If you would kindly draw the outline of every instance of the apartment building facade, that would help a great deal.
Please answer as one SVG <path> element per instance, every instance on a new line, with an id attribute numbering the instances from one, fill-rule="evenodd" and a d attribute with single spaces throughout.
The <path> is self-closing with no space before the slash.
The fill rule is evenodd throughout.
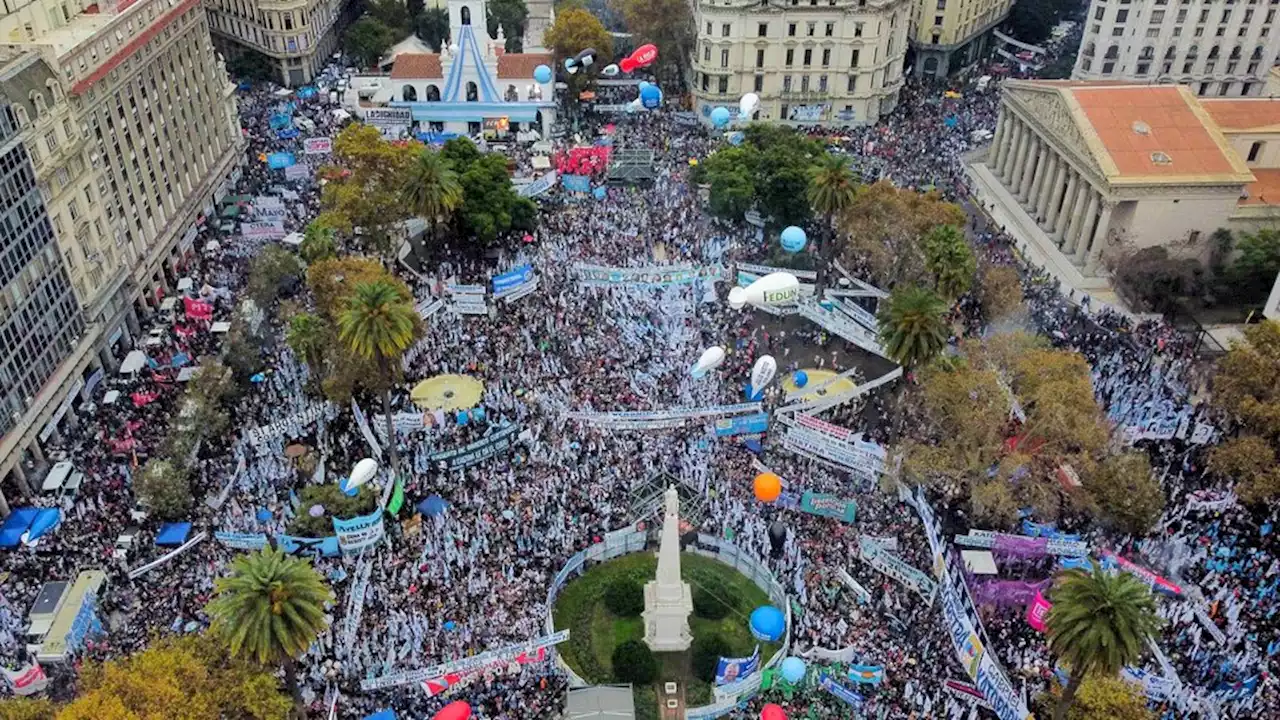
<path id="1" fill-rule="evenodd" d="M 1123 80 L 1151 83 L 1187 85 L 1199 97 L 1254 97 L 1262 95 L 1268 77 L 1280 51 L 1280 31 L 1277 27 L 1280 0 L 1240 0 L 1231 2 L 1198 0 L 1091 0 L 1081 47 L 1073 72 L 1074 80 Z"/>
<path id="2" fill-rule="evenodd" d="M 695 109 L 705 121 L 715 107 L 725 106 L 736 112 L 740 97 L 751 92 L 761 97 L 755 119 L 798 125 L 856 125 L 873 123 L 896 106 L 903 81 L 903 63 L 907 47 L 911 0 L 701 0 L 694 9 L 698 37 L 693 61 Z"/>
<path id="3" fill-rule="evenodd" d="M 1008 16 L 1015 0 L 913 0 L 911 47 L 913 51 L 911 70 L 916 77 L 930 76 L 943 78 L 975 62 L 984 55 L 996 28 Z"/>
<path id="4" fill-rule="evenodd" d="M 212 215 L 217 198 L 226 190 L 226 178 L 243 158 L 244 141 L 238 124 L 233 87 L 211 43 L 206 14 L 199 0 L 145 0 L 92 3 L 85 0 L 0 0 L 0 87 L 13 105 L 17 138 L 35 167 L 37 189 L 47 206 L 56 248 L 84 321 L 86 347 L 77 348 L 44 387 L 20 420 L 0 438 L 0 484 L 25 467 L 39 469 L 44 462 L 41 444 L 57 436 L 60 423 L 74 421 L 77 394 L 84 400 L 104 374 L 112 372 L 134 340 L 142 341 L 137 311 L 156 306 L 174 286 L 192 252 L 198 223 Z"/>
<path id="5" fill-rule="evenodd" d="M 341 31 L 358 17 L 357 3 L 350 0 L 207 0 L 205 7 L 209 17 L 209 24 L 216 47 L 228 60 L 244 52 L 256 52 L 268 58 L 277 71 L 276 82 L 291 87 L 304 85 L 312 81 L 339 48 Z"/>

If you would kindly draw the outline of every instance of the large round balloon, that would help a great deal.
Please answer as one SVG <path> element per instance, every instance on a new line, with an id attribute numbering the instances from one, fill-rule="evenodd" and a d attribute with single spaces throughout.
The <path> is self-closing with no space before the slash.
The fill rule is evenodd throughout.
<path id="1" fill-rule="evenodd" d="M 777 475 L 771 472 L 763 472 L 756 476 L 753 482 L 753 490 L 756 498 L 762 502 L 771 503 L 777 500 L 781 493 L 781 480 Z"/>
<path id="2" fill-rule="evenodd" d="M 768 535 L 773 557 L 780 557 L 785 544 L 786 534 L 786 525 L 780 520 L 775 520 L 770 525 L 768 529 Z"/>
<path id="3" fill-rule="evenodd" d="M 806 386 L 808 381 L 808 377 L 806 372 L 802 370 L 798 370 L 793 373 L 792 380 L 797 388 L 802 388 Z"/>
<path id="4" fill-rule="evenodd" d="M 750 615 L 749 624 L 753 636 L 760 640 L 768 642 L 774 642 L 782 638 L 785 633 L 785 616 L 781 610 L 772 606 L 762 606 L 755 609 Z"/>
<path id="5" fill-rule="evenodd" d="M 534 70 L 533 78 L 540 83 L 548 83 L 552 81 L 553 75 L 551 68 L 544 64 L 539 64 Z"/>
<path id="6" fill-rule="evenodd" d="M 469 720 L 472 714 L 472 708 L 467 702 L 459 700 L 448 704 L 433 716 L 432 720 Z"/>
<path id="7" fill-rule="evenodd" d="M 636 67 L 644 67 L 653 63 L 656 59 L 658 54 L 658 50 L 654 44 L 645 44 L 636 49 L 629 57 Z"/>
<path id="8" fill-rule="evenodd" d="M 655 85 L 651 84 L 641 88 L 640 93 L 640 99 L 643 106 L 647 109 L 655 109 L 660 106 L 662 99 L 662 94 L 660 89 Z"/>
<path id="9" fill-rule="evenodd" d="M 755 110 L 759 106 L 760 100 L 759 96 L 755 93 L 746 93 L 740 100 L 739 106 L 740 116 L 744 119 L 748 118 Z"/>
<path id="10" fill-rule="evenodd" d="M 700 378 L 704 376 L 711 370 L 723 363 L 725 356 L 725 352 L 723 348 L 716 346 L 705 349 L 700 357 L 691 369 L 691 375 L 695 378 Z"/>
<path id="11" fill-rule="evenodd" d="M 711 111 L 710 116 L 712 123 L 715 128 L 721 128 L 725 126 L 729 123 L 731 115 L 729 109 L 722 107 L 716 107 Z"/>
<path id="12" fill-rule="evenodd" d="M 773 703 L 769 703 L 764 706 L 761 711 L 760 720 L 787 720 L 787 716 L 783 708 L 778 705 Z"/>
<path id="13" fill-rule="evenodd" d="M 788 682 L 793 684 L 797 683 L 804 678 L 807 668 L 805 663 L 802 659 L 793 656 L 785 659 L 781 665 L 781 674 Z"/>
<path id="14" fill-rule="evenodd" d="M 807 242 L 807 236 L 804 230 L 797 226 L 789 226 L 782 231 L 781 236 L 781 245 L 787 252 L 796 253 L 804 249 Z"/>

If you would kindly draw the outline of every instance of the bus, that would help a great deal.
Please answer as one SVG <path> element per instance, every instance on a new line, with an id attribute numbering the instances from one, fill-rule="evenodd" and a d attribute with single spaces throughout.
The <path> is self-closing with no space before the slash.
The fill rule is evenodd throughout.
<path id="1" fill-rule="evenodd" d="M 66 594 L 55 614 L 49 629 L 37 655 L 38 661 L 42 663 L 64 662 L 70 658 L 71 654 L 82 646 L 86 638 L 104 632 L 97 611 L 99 595 L 106 582 L 107 576 L 103 570 L 87 570 L 80 573 Z"/>

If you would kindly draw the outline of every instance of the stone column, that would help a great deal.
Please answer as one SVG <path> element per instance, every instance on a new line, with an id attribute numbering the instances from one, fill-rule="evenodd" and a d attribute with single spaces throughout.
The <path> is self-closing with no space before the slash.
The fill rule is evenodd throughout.
<path id="1" fill-rule="evenodd" d="M 1002 110 L 999 116 L 996 130 L 993 139 L 987 160 L 988 168 L 994 171 L 998 167 L 1002 151 L 1002 145 L 1007 135 L 1008 120 L 1006 111 Z"/>
<path id="2" fill-rule="evenodd" d="M 1059 155 L 1058 161 L 1045 210 L 1045 222 L 1043 227 L 1049 234 L 1053 232 L 1061 203 L 1064 199 L 1069 172 L 1068 163 Z"/>
<path id="3" fill-rule="evenodd" d="M 1006 178 L 1006 185 L 1011 194 L 1016 195 L 1025 164 L 1026 158 L 1029 153 L 1031 142 L 1031 133 L 1028 127 L 1023 124 L 1018 150 L 1014 155 Z"/>
<path id="4" fill-rule="evenodd" d="M 1050 160 L 1043 185 L 1039 194 L 1036 209 L 1036 216 L 1038 221 L 1043 226 L 1047 219 L 1047 215 L 1051 197 L 1056 194 L 1059 187 L 1060 179 L 1061 159 L 1055 152 L 1051 152 Z"/>
<path id="5" fill-rule="evenodd" d="M 32 491 L 22 464 L 22 460 L 20 456 L 18 461 L 13 467 L 12 472 L 15 483 L 19 491 L 23 498 L 28 498 L 32 496 Z"/>
<path id="6" fill-rule="evenodd" d="M 1037 136 L 1033 161 L 1029 164 L 1028 175 L 1024 182 L 1024 191 L 1022 199 L 1026 208 L 1030 212 L 1034 204 L 1034 190 L 1037 186 L 1043 173 L 1048 157 L 1048 151 L 1047 144 Z"/>
<path id="7" fill-rule="evenodd" d="M 1041 150 L 1039 139 L 1036 135 L 1032 134 L 1029 140 L 1027 154 L 1019 171 L 1019 177 L 1015 195 L 1020 203 L 1024 203 L 1034 177 L 1034 173 Z"/>
<path id="8" fill-rule="evenodd" d="M 1091 193 L 1091 188 L 1086 180 L 1080 177 L 1075 196 L 1075 199 L 1071 208 L 1068 225 L 1063 237 L 1061 248 L 1065 255 L 1074 251 L 1076 239 L 1080 231 L 1080 227 L 1083 223 L 1083 216 L 1088 197 Z"/>
<path id="9" fill-rule="evenodd" d="M 1109 227 L 1114 207 L 1114 202 L 1103 202 L 1100 219 L 1095 232 L 1091 240 L 1085 263 L 1085 273 L 1092 275 L 1096 269 L 1102 252 L 1106 245 L 1108 236 Z"/>
<path id="10" fill-rule="evenodd" d="M 1041 216 L 1039 210 L 1041 203 L 1041 197 L 1051 178 L 1051 172 L 1056 155 L 1047 143 L 1042 143 L 1042 155 L 1028 199 L 1028 211 L 1036 222 L 1038 223 Z"/>
<path id="11" fill-rule="evenodd" d="M 1015 116 L 1010 115 L 1011 126 L 1006 148 L 1001 158 L 1001 162 L 998 171 L 998 177 L 1007 187 L 1015 156 L 1019 154 L 1024 137 L 1025 128 Z"/>
<path id="12" fill-rule="evenodd" d="M 0 490 L 0 517 L 7 517 L 11 511 L 7 499 L 4 495 L 2 490 Z"/>
<path id="13" fill-rule="evenodd" d="M 1076 264 L 1083 264 L 1088 248 L 1100 202 L 1100 196 L 1098 192 L 1090 190 L 1088 207 L 1083 216 L 1077 236 L 1073 240 L 1073 259 Z"/>
<path id="14" fill-rule="evenodd" d="M 1072 217 L 1073 206 L 1076 201 L 1080 176 L 1068 167 L 1068 184 L 1061 208 L 1056 213 L 1053 239 L 1057 245 L 1061 246 Z"/>

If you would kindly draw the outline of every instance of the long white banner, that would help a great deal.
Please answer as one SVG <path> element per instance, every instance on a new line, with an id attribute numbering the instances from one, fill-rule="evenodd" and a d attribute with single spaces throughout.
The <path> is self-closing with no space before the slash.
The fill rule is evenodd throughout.
<path id="1" fill-rule="evenodd" d="M 546 636 L 484 652 L 477 655 L 421 669 L 401 672 L 361 681 L 361 689 L 367 691 L 381 689 L 420 682 L 427 679 L 464 671 L 489 664 L 497 660 L 509 660 L 523 653 L 536 652 L 543 648 L 548 648 L 568 640 L 570 631 L 566 629 Z"/>
<path id="2" fill-rule="evenodd" d="M 762 403 L 755 402 L 699 408 L 688 408 L 657 411 L 583 412 L 571 412 L 566 415 L 569 419 L 588 425 L 609 429 L 658 429 L 680 427 L 691 420 L 713 418 L 762 412 Z"/>

